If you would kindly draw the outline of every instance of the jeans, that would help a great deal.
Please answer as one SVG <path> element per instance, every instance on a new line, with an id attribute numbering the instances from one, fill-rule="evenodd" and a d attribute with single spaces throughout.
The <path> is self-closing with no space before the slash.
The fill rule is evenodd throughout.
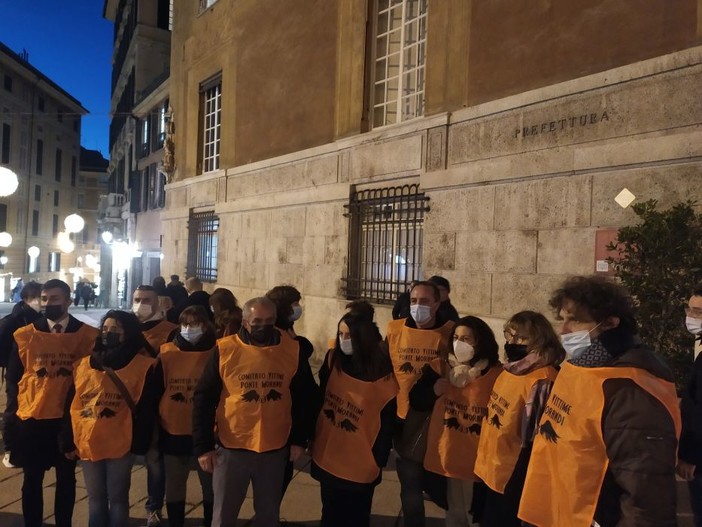
<path id="1" fill-rule="evenodd" d="M 145 460 L 147 475 L 147 490 L 148 496 L 145 505 L 146 512 L 160 512 L 163 507 L 165 492 L 165 469 L 163 457 L 160 453 L 156 439 L 145 456 Z"/>
<path id="2" fill-rule="evenodd" d="M 322 512 L 321 527 L 369 527 L 373 496 L 375 488 L 370 484 L 359 490 L 341 490 L 322 483 L 320 487 L 322 506 Z"/>
<path id="3" fill-rule="evenodd" d="M 688 487 L 691 506 L 694 517 L 694 523 L 695 527 L 702 527 L 702 468 L 700 472 L 696 472 L 694 479 L 688 482 Z"/>
<path id="4" fill-rule="evenodd" d="M 164 459 L 166 479 L 166 499 L 168 503 L 186 502 L 186 497 L 187 481 L 191 470 L 197 471 L 202 490 L 203 502 L 213 503 L 212 474 L 203 471 L 200 467 L 195 457 L 191 456 L 180 456 L 164 455 Z"/>
<path id="5" fill-rule="evenodd" d="M 402 506 L 404 523 L 404 527 L 425 527 L 425 514 L 423 490 L 423 478 L 424 470 L 422 464 L 412 460 L 398 457 L 396 461 L 396 468 L 401 487 L 400 494 Z"/>
<path id="6" fill-rule="evenodd" d="M 89 527 L 127 527 L 129 515 L 129 495 L 133 457 L 130 453 L 121 458 L 115 459 L 108 459 L 94 462 L 88 461 L 81 461 L 88 498 L 89 516 Z"/>
<path id="7" fill-rule="evenodd" d="M 447 483 L 448 487 L 448 504 L 449 508 L 446 514 L 446 527 L 470 527 L 471 524 L 469 510 L 470 512 L 473 495 L 473 486 L 474 482 L 471 480 L 463 480 L 455 478 L 449 478 Z"/>
<path id="8" fill-rule="evenodd" d="M 62 455 L 57 455 L 55 463 L 56 477 L 56 482 L 54 500 L 54 512 L 57 527 L 71 527 L 76 492 L 75 487 L 75 472 L 76 462 L 67 459 Z M 37 466 L 26 463 L 23 468 L 22 505 L 25 527 L 41 527 L 43 519 L 43 481 L 46 470 L 44 466 Z"/>

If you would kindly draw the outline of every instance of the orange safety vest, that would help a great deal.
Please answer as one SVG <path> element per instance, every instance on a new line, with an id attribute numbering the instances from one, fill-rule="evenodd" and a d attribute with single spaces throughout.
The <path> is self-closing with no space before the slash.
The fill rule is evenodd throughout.
<path id="1" fill-rule="evenodd" d="M 281 448 L 286 445 L 292 425 L 290 383 L 297 370 L 299 358 L 299 343 L 278 329 L 280 336 L 280 344 L 273 346 L 259 347 L 243 343 L 237 334 L 217 340 L 219 352 L 219 369 L 223 387 L 216 413 L 216 422 L 220 442 L 227 448 L 245 449 L 260 453 Z"/>
<path id="2" fill-rule="evenodd" d="M 178 326 L 166 320 L 163 320 L 148 330 L 142 332 L 146 340 L 157 354 L 164 343 L 165 344 L 169 336 Z"/>
<path id="3" fill-rule="evenodd" d="M 326 390 L 323 408 L 318 417 L 312 456 L 315 463 L 325 471 L 341 479 L 365 484 L 374 482 L 382 470 L 376 464 L 372 449 L 381 427 L 381 411 L 397 394 L 399 390 L 397 383 L 392 373 L 375 381 L 361 381 L 330 365 L 333 353 L 329 353 L 329 361 L 331 370 Z"/>
<path id="4" fill-rule="evenodd" d="M 92 461 L 121 458 L 130 451 L 132 439 L 132 417 L 131 410 L 114 383 L 104 371 L 91 368 L 89 356 L 77 362 L 74 374 L 76 393 L 71 405 L 70 412 L 75 444 L 79 454 L 80 459 Z M 137 354 L 126 367 L 114 371 L 126 388 L 135 404 L 141 397 L 147 373 L 156 360 Z"/>
<path id="5" fill-rule="evenodd" d="M 505 370 L 498 377 L 493 388 L 488 405 L 488 414 L 483 422 L 481 432 L 474 472 L 488 487 L 499 493 L 504 493 L 505 487 L 513 473 L 522 448 L 521 427 L 526 401 L 534 384 L 538 381 L 547 379 L 551 381 L 555 380 L 557 373 L 552 366 L 539 368 L 524 375 L 515 375 Z"/>
<path id="6" fill-rule="evenodd" d="M 18 384 L 18 405 L 17 416 L 21 419 L 54 419 L 63 417 L 66 398 L 73 381 L 74 362 L 90 354 L 100 333 L 96 328 L 83 324 L 75 333 L 52 333 L 39 331 L 31 324 L 19 329 L 13 335 L 18 347 L 19 357 L 24 368 L 24 372 Z"/>
<path id="7" fill-rule="evenodd" d="M 397 416 L 404 419 L 409 408 L 409 393 L 411 389 L 421 375 L 422 367 L 436 358 L 449 352 L 450 346 L 448 340 L 455 322 L 448 322 L 439 328 L 435 329 L 418 329 L 405 326 L 405 319 L 392 320 L 388 325 L 386 335 L 391 360 L 400 391 L 397 398 Z"/>
<path id="8" fill-rule="evenodd" d="M 485 374 L 462 388 L 450 385 L 446 392 L 436 400 L 428 429 L 427 443 L 428 447 L 425 455 L 424 466 L 429 471 L 449 477 L 464 480 L 474 479 L 474 469 L 483 420 L 487 414 L 487 407 L 491 392 L 497 378 L 504 369 L 497 365 L 488 370 Z M 440 359 L 430 363 L 435 372 L 441 374 Z"/>
<path id="9" fill-rule="evenodd" d="M 681 431 L 681 421 L 675 385 L 657 377 L 640 368 L 618 367 L 583 368 L 565 362 L 553 388 L 539 425 L 539 432 L 534 443 L 519 510 L 518 517 L 536 526 L 587 527 L 591 525 L 595 514 L 601 488 L 609 462 L 602 433 L 602 417 L 605 401 L 603 386 L 605 380 L 619 378 L 630 379 L 665 406 L 672 418 L 678 439 Z"/>
<path id="10" fill-rule="evenodd" d="M 212 350 L 206 351 L 192 351 L 182 352 L 174 343 L 165 343 L 160 350 L 160 359 L 163 371 L 165 390 L 159 404 L 159 413 L 161 426 L 171 435 L 192 435 L 193 393 L 205 367 L 212 354 Z"/>

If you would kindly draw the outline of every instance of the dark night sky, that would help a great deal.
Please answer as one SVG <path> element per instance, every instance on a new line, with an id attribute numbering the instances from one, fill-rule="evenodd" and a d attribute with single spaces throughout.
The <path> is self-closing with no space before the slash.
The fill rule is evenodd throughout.
<path id="1" fill-rule="evenodd" d="M 0 41 L 19 54 L 25 48 L 29 54 L 29 62 L 80 102 L 90 113 L 82 118 L 82 146 L 100 151 L 109 159 L 108 145 L 111 65 L 113 24 L 102 17 L 104 2 L 100 0 L 0 0 Z"/>

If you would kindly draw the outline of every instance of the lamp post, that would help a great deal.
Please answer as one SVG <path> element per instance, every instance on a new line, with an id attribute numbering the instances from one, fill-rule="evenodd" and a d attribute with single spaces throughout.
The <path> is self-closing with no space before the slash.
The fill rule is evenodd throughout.
<path id="1" fill-rule="evenodd" d="M 6 167 L 0 167 L 0 197 L 6 197 L 11 195 L 17 190 L 19 183 L 18 177 L 13 171 Z"/>
<path id="2" fill-rule="evenodd" d="M 7 232 L 0 232 L 0 247 L 5 248 L 10 246 L 12 242 L 12 236 Z"/>

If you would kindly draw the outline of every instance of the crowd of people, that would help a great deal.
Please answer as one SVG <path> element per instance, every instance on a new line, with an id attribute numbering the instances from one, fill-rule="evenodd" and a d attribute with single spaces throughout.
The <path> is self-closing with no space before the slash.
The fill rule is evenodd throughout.
<path id="1" fill-rule="evenodd" d="M 394 455 L 405 527 L 424 527 L 426 495 L 446 510 L 446 527 L 531 525 L 547 527 L 676 526 L 676 472 L 688 481 L 696 525 L 702 525 L 702 475 L 695 470 L 702 458 L 702 362 L 696 360 L 690 385 L 682 397 L 682 417 L 671 370 L 638 336 L 633 303 L 624 287 L 598 276 L 568 278 L 550 297 L 557 330 L 543 313 L 519 310 L 505 322 L 503 354 L 491 326 L 476 316 L 460 317 L 450 301 L 450 283 L 440 275 L 412 283 L 396 304 L 384 337 L 374 321 L 374 306 L 360 299 L 348 303 L 337 324 L 317 377 L 311 372 L 312 342 L 295 332 L 294 323 L 304 314 L 299 290 L 284 284 L 242 304 L 224 287 L 207 294 L 196 277 L 182 284 L 175 275 L 167 286 L 161 277 L 134 290 L 131 311 L 109 310 L 96 330 L 68 314 L 72 291 L 62 280 L 25 284 L 13 315 L 0 326 L 0 358 L 6 357 L 7 406 L 3 419 L 3 437 L 10 464 L 23 469 L 22 506 L 26 527 L 40 527 L 43 519 L 43 478 L 51 467 L 56 473 L 54 508 L 57 527 L 70 527 L 75 499 L 76 463 L 80 462 L 87 491 L 90 527 L 127 527 L 130 481 L 135 456 L 142 456 L 147 469 L 147 526 L 161 525 L 164 504 L 170 527 L 185 525 L 187 475 L 196 469 L 201 488 L 204 526 L 234 526 L 251 485 L 256 527 L 280 526 L 280 503 L 293 475 L 293 464 L 308 452 L 311 476 L 320 483 L 322 527 L 368 527 L 374 494 L 385 466 Z M 702 291 L 695 290 L 686 304 L 686 326 L 698 338 L 702 333 Z"/>

